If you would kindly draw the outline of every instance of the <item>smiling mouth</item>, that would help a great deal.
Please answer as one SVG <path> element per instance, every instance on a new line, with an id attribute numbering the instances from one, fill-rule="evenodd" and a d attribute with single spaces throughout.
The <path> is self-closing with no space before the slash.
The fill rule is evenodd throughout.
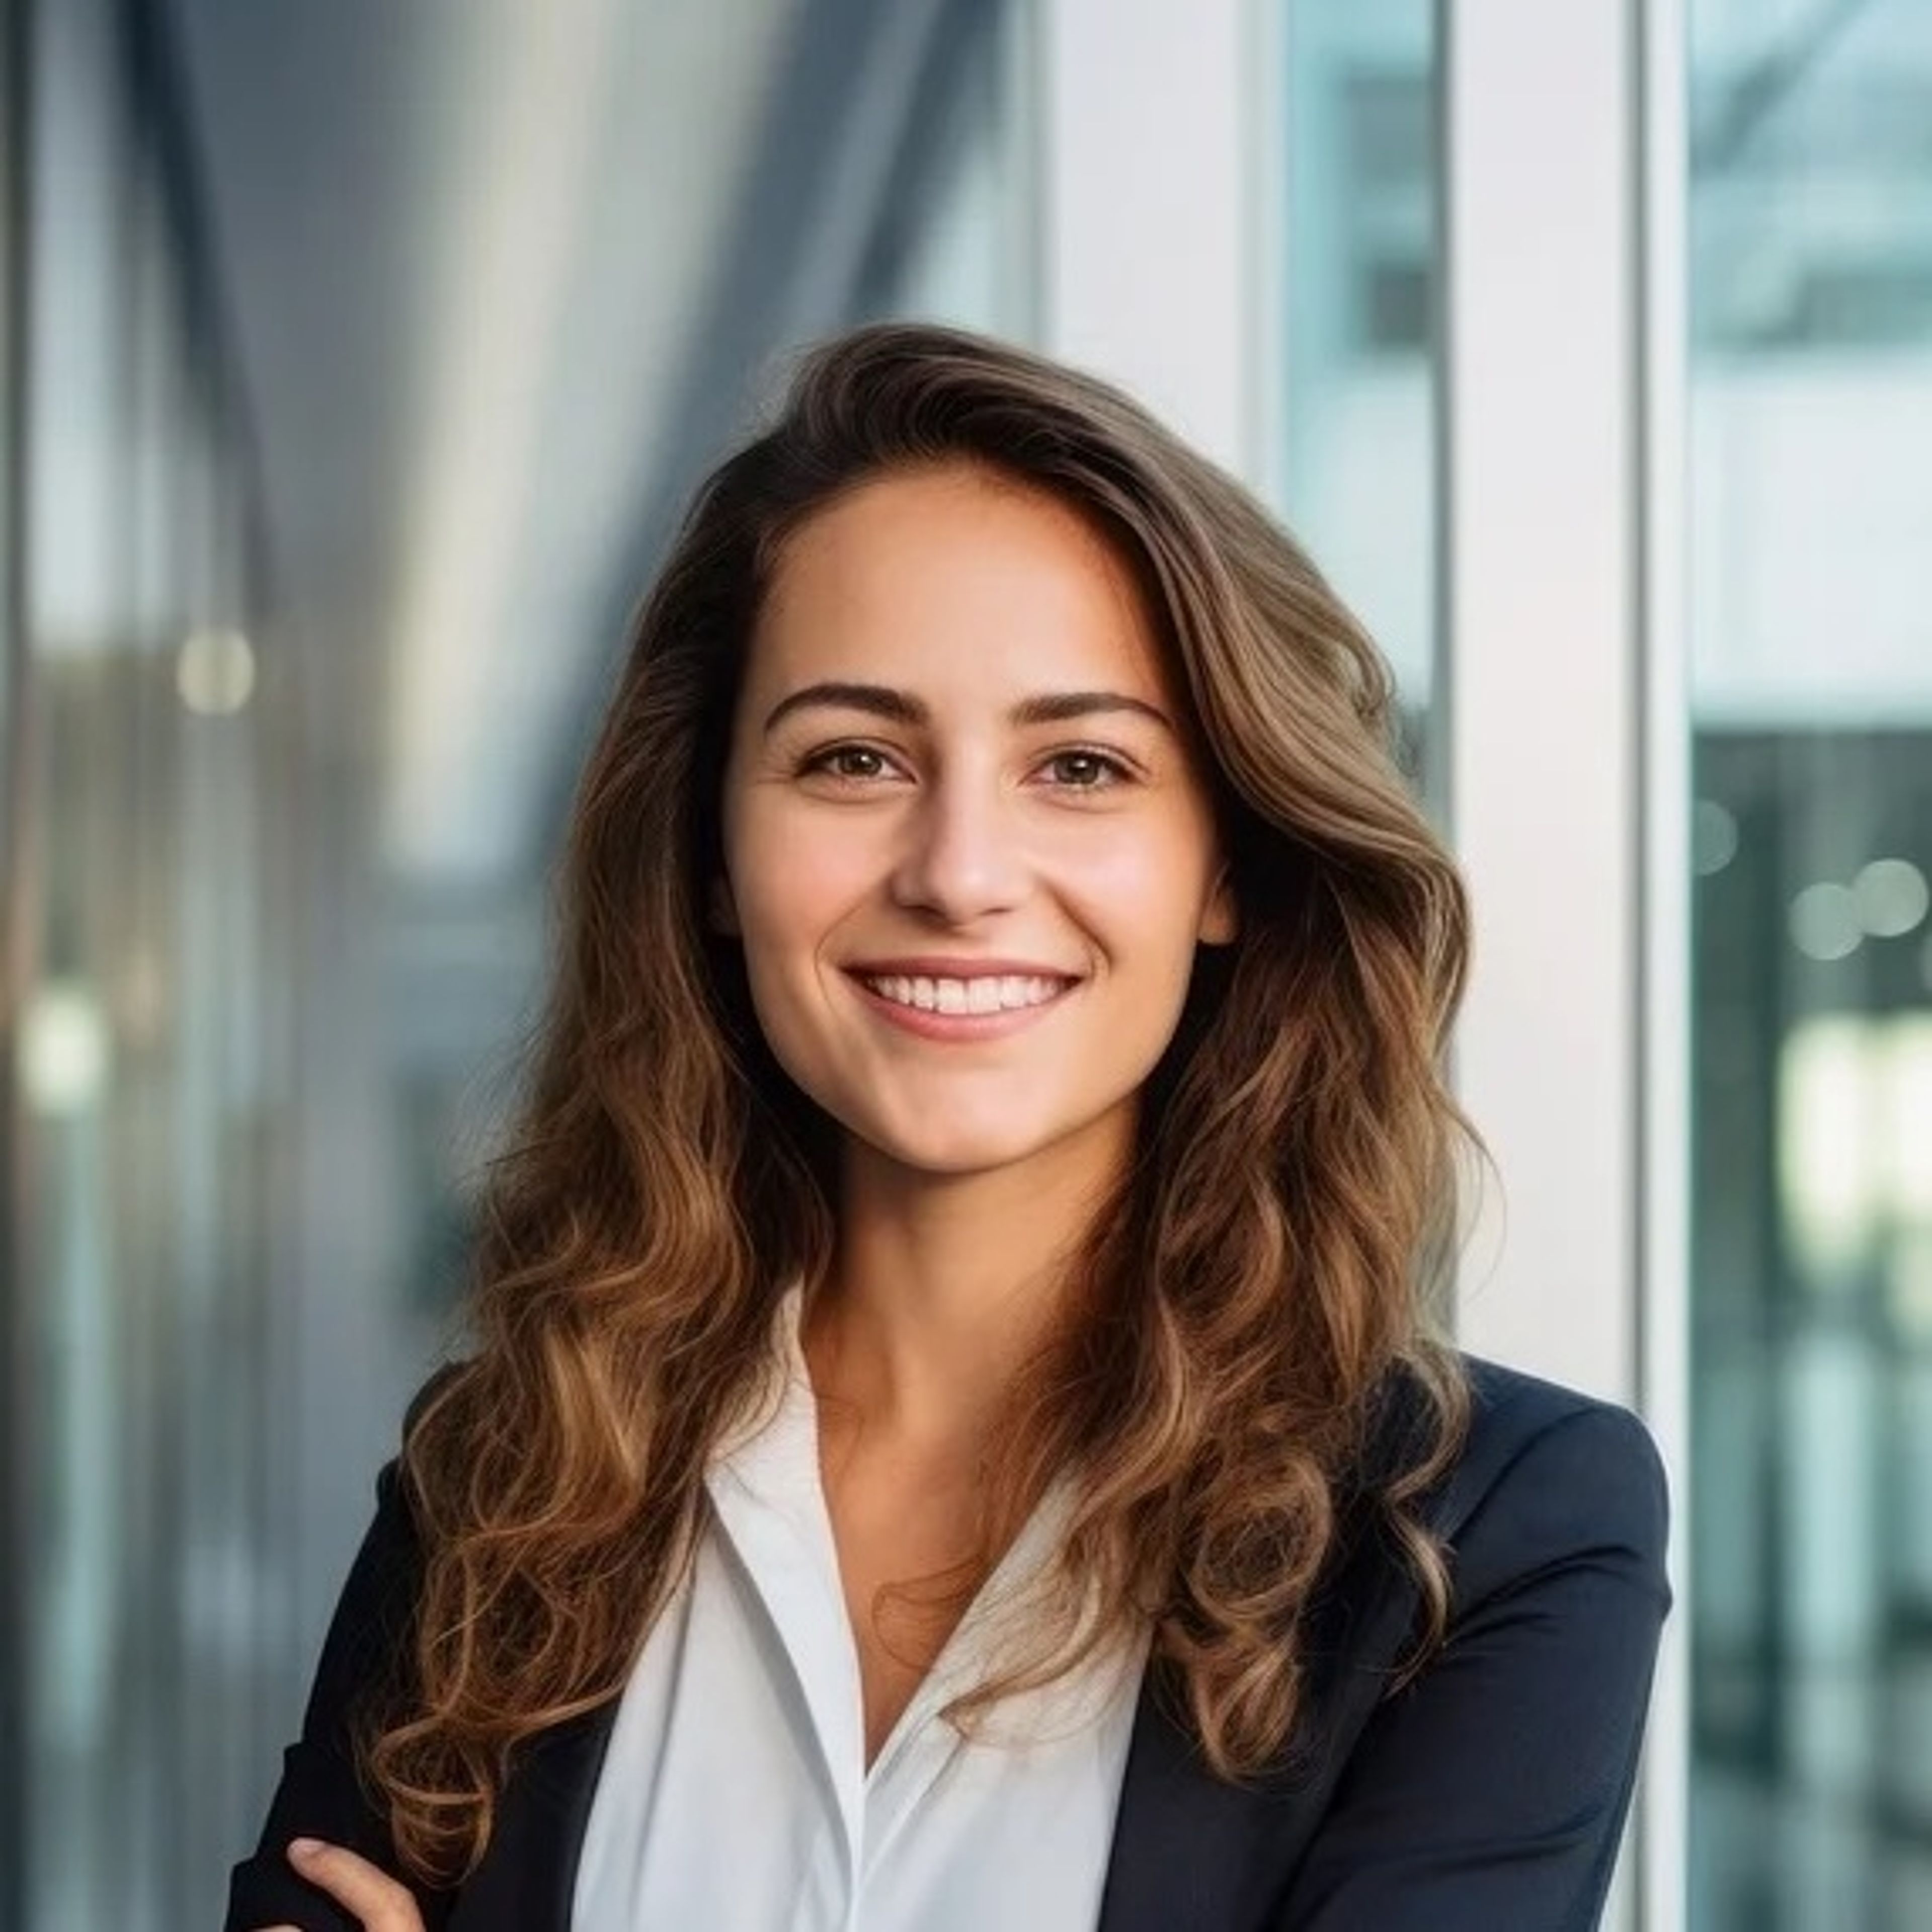
<path id="1" fill-rule="evenodd" d="M 968 978 L 857 974 L 854 975 L 869 991 L 892 1004 L 922 1012 L 966 1016 L 1022 1011 L 1048 1004 L 1076 982 L 1066 977 L 993 974 Z"/>

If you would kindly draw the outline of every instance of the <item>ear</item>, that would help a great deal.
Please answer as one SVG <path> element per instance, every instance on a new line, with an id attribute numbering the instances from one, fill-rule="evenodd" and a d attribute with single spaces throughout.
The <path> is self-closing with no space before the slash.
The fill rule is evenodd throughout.
<path id="1" fill-rule="evenodd" d="M 740 936 L 740 930 L 734 897 L 728 880 L 722 874 L 714 876 L 710 886 L 708 902 L 708 922 L 712 932 L 725 936 Z"/>
<path id="2" fill-rule="evenodd" d="M 1229 876 L 1229 866 L 1225 862 L 1220 867 L 1204 908 L 1196 935 L 1200 944 L 1220 945 L 1232 943 L 1239 931 L 1239 914 Z"/>

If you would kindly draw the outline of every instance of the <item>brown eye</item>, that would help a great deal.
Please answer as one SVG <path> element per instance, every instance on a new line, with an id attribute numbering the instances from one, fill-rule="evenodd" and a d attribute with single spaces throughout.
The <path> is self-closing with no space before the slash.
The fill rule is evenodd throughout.
<path id="1" fill-rule="evenodd" d="M 1106 788 L 1130 776 L 1120 761 L 1096 750 L 1077 749 L 1058 753 L 1048 761 L 1048 769 L 1054 772 L 1058 782 L 1070 790 L 1094 790 Z"/>
<path id="2" fill-rule="evenodd" d="M 826 748 L 806 758 L 800 768 L 802 773 L 822 773 L 838 780 L 862 782 L 884 776 L 889 766 L 885 754 L 874 748 L 861 745 L 844 745 Z"/>

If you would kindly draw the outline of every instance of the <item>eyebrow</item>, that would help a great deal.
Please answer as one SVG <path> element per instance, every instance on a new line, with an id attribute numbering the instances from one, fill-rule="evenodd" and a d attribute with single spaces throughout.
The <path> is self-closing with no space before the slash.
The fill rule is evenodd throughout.
<path id="1" fill-rule="evenodd" d="M 764 723 L 767 736 L 787 716 L 809 707 L 828 707 L 861 711 L 909 726 L 922 727 L 930 722 L 929 708 L 920 699 L 892 687 L 836 680 L 817 682 L 789 694 L 773 707 Z M 1016 728 L 1064 722 L 1100 713 L 1124 712 L 1145 716 L 1173 734 L 1174 722 L 1156 706 L 1126 694 L 1102 691 L 1068 691 L 1040 694 L 1023 699 L 1008 710 L 1008 722 Z"/>

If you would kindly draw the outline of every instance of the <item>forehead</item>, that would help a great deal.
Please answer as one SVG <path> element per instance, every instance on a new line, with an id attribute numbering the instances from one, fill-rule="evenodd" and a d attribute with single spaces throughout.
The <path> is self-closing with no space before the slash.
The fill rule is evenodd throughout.
<path id="1" fill-rule="evenodd" d="M 754 633 L 748 678 L 760 689 L 806 676 L 867 674 L 901 682 L 968 678 L 1002 690 L 1017 682 L 1031 689 L 1105 678 L 1108 688 L 1161 694 L 1168 682 L 1156 628 L 1134 571 L 1119 549 L 1087 516 L 1046 491 L 962 463 L 892 474 L 859 485 L 808 519 L 782 547 Z"/>

